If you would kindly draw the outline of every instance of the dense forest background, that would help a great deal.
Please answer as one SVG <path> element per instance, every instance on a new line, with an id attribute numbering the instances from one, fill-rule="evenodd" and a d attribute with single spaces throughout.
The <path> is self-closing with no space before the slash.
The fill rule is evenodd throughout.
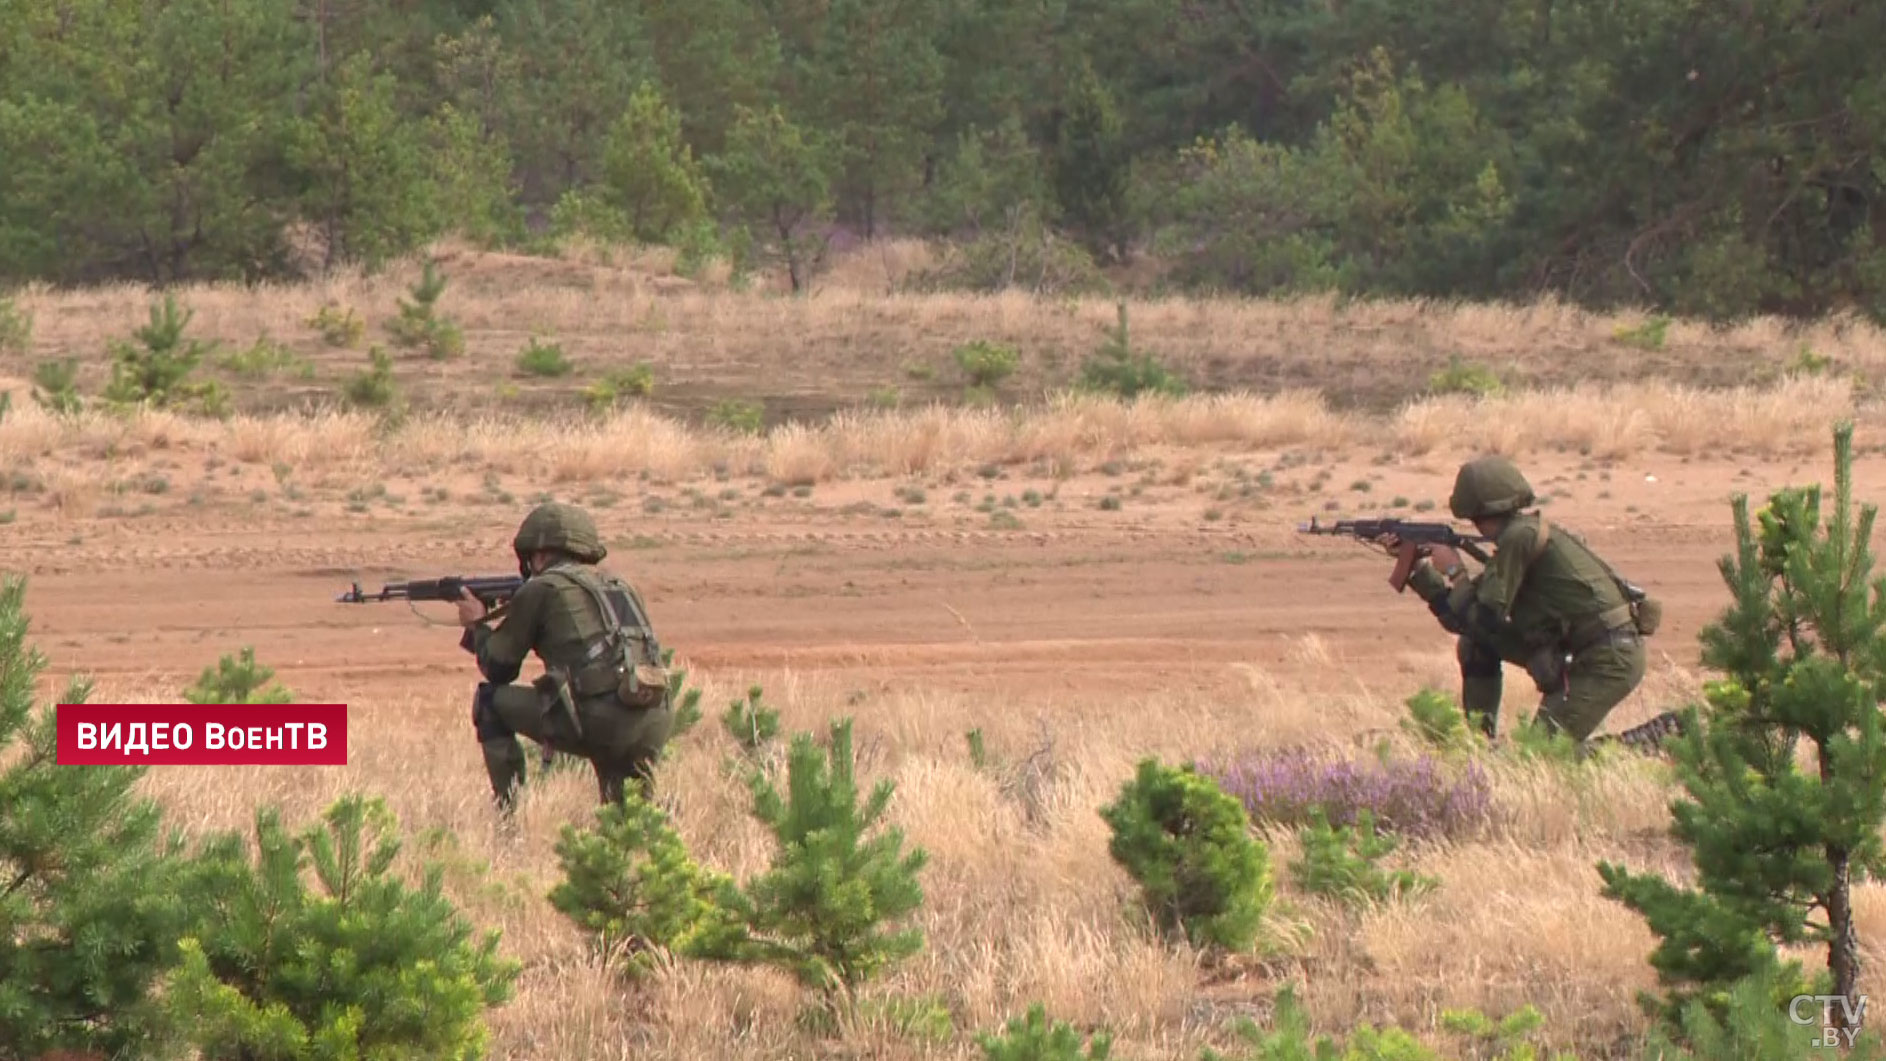
<path id="1" fill-rule="evenodd" d="M 1711 317 L 1848 310 L 1886 319 L 1886 4 L 1846 0 L 266 0 L 7 0 L 0 21 L 0 282 L 284 278 L 347 263 L 372 267 L 452 231 L 489 245 L 533 249 L 572 235 L 673 245 L 684 269 L 718 257 L 741 269 L 781 267 L 800 287 L 836 245 L 891 234 L 949 240 L 949 262 L 925 283 L 1074 291 L 1127 271 L 1163 288 L 1260 295 L 1333 290 L 1355 295 L 1523 298 L 1549 292 L 1592 306 L 1634 304 Z"/>

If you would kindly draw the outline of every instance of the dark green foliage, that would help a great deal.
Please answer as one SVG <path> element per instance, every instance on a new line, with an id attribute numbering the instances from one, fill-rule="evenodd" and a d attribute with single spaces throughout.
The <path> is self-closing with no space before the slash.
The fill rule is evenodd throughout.
<path id="1" fill-rule="evenodd" d="M 1661 941 L 1650 957 L 1668 991 L 1661 1009 L 1672 1018 L 1694 998 L 1721 1015 L 1732 984 L 1775 963 L 1776 1005 L 1808 985 L 1798 962 L 1779 963 L 1777 945 L 1825 944 L 1829 971 L 1817 990 L 1852 997 L 1857 993 L 1861 946 L 1851 908 L 1851 885 L 1880 874 L 1886 806 L 1886 741 L 1879 704 L 1886 693 L 1886 580 L 1873 574 L 1869 542 L 1877 509 L 1852 499 L 1852 425 L 1835 428 L 1835 486 L 1831 510 L 1823 510 L 1820 486 L 1779 490 L 1752 522 L 1745 495 L 1733 498 L 1736 552 L 1719 563 L 1733 602 L 1701 634 L 1704 665 L 1726 676 L 1706 686 L 1706 707 L 1687 710 L 1685 736 L 1669 744 L 1685 794 L 1672 803 L 1673 833 L 1690 851 L 1700 887 L 1679 889 L 1661 877 L 1601 863 L 1607 895 L 1642 913 Z"/>
<path id="2" fill-rule="evenodd" d="M 726 900 L 742 922 L 743 931 L 698 942 L 691 950 L 700 957 L 775 964 L 791 972 L 802 984 L 829 992 L 848 991 L 923 948 L 922 930 L 891 925 L 918 910 L 924 897 L 918 874 L 928 860 L 921 848 L 905 852 L 902 830 L 882 822 L 895 786 L 887 780 L 879 782 L 861 802 L 856 776 L 849 719 L 832 724 L 829 751 L 823 755 L 809 733 L 796 734 L 790 745 L 785 796 L 758 770 L 750 776 L 754 814 L 768 829 L 778 845 L 771 866 Z"/>
<path id="3" fill-rule="evenodd" d="M 141 767 L 56 765 L 56 712 L 34 706 L 35 684 L 48 661 L 26 641 L 25 580 L 10 576 L 0 580 L 0 770 L 0 1057 L 33 1058 L 56 1048 L 111 1056 L 143 1055 L 166 1027 L 151 994 L 175 959 L 175 943 L 186 922 L 191 894 L 180 876 L 179 845 L 161 836 L 161 813 L 155 802 L 135 795 Z M 90 683 L 74 678 L 59 695 L 59 703 L 85 703 Z"/>
<path id="4" fill-rule="evenodd" d="M 817 132 L 794 121 L 778 105 L 765 109 L 736 108 L 736 117 L 723 151 L 705 160 L 717 197 L 754 241 L 784 262 L 794 292 L 802 291 L 823 262 L 828 243 L 816 226 L 830 217 L 833 146 Z"/>
<path id="5" fill-rule="evenodd" d="M 430 864 L 419 887 L 410 886 L 391 870 L 401 847 L 396 823 L 382 801 L 351 794 L 331 805 L 320 825 L 290 836 L 274 808 L 260 808 L 255 817 L 255 862 L 239 835 L 226 833 L 209 841 L 195 868 L 196 926 L 182 941 L 183 963 L 167 998 L 207 1060 L 284 1061 L 312 1056 L 427 1056 L 468 1060 L 485 1057 L 489 1041 L 483 1012 L 508 1000 L 520 965 L 498 956 L 496 931 L 474 940 L 472 928 L 442 894 L 442 867 Z M 310 868 L 319 887 L 311 890 L 303 873 Z"/>
<path id="6" fill-rule="evenodd" d="M 1103 290 L 1092 264 L 1159 252 L 1156 284 L 1254 293 L 1526 299 L 1548 291 L 1579 304 L 1718 318 L 1847 310 L 1886 320 L 1886 180 L 1880 173 L 1886 110 L 1873 43 L 1886 37 L 1886 7 L 1759 2 L 1719 11 L 1702 30 L 1696 5 L 1669 0 L 1562 0 L 1533 4 L 1203 4 L 1182 0 L 1039 3 L 490 0 L 476 4 L 179 0 L 152 8 L 92 0 L 13 0 L 0 70 L 0 281 L 271 279 L 353 263 L 378 268 L 454 230 L 483 245 L 543 246 L 542 227 L 677 245 L 683 271 L 723 255 L 744 281 L 755 249 L 804 291 L 836 225 L 861 238 L 918 233 L 964 239 L 929 282 L 1056 292 Z"/>
<path id="7" fill-rule="evenodd" d="M 1289 867 L 1294 883 L 1306 893 L 1331 897 L 1346 903 L 1382 902 L 1431 890 L 1440 881 L 1405 869 L 1390 871 L 1379 866 L 1379 860 L 1396 850 L 1398 838 L 1376 833 L 1371 812 L 1360 811 L 1355 824 L 1332 828 L 1323 815 L 1298 831 L 1303 853 Z"/>
<path id="8" fill-rule="evenodd" d="M 1251 836 L 1249 817 L 1240 803 L 1191 766 L 1169 768 L 1148 757 L 1140 763 L 1135 776 L 1100 813 L 1113 832 L 1108 853 L 1140 884 L 1145 902 L 1161 931 L 1182 935 L 1196 946 L 1213 946 L 1236 952 L 1252 947 L 1275 893 L 1266 847 Z"/>
<path id="9" fill-rule="evenodd" d="M 1825 1030 L 1821 1005 L 1803 1003 L 1797 1012 L 1812 1019 L 1807 1025 L 1793 1022 L 1786 1008 L 1798 989 L 1795 974 L 1772 962 L 1763 962 L 1757 969 L 1729 985 L 1718 1006 L 1699 998 L 1688 1001 L 1673 1017 L 1674 1028 L 1654 1027 L 1638 1057 L 1645 1061 L 1711 1061 L 1728 1058 L 1840 1057 L 1843 1061 L 1879 1061 L 1886 1056 L 1879 1034 L 1870 1030 L 1841 1043 L 1852 1048 L 1841 1053 L 1818 1042 Z M 1838 1014 L 1841 1005 L 1832 1002 L 1831 1011 Z"/>
<path id="10" fill-rule="evenodd" d="M 647 974 L 666 955 L 688 952 L 698 938 L 731 932 L 727 911 L 731 879 L 696 864 L 664 813 L 631 792 L 624 805 L 608 804 L 598 810 L 596 826 L 583 830 L 564 824 L 556 848 L 564 878 L 548 893 L 551 904 L 586 932 L 606 962 L 619 962 L 632 977 Z"/>
<path id="11" fill-rule="evenodd" d="M 273 680 L 274 669 L 257 663 L 253 646 L 244 646 L 238 656 L 223 655 L 214 667 L 205 667 L 195 682 L 182 695 L 187 702 L 199 704 L 289 704 L 294 702 L 292 692 L 281 683 Z"/>
<path id="12" fill-rule="evenodd" d="M 984 1033 L 976 1036 L 986 1061 L 1104 1061 L 1111 1056 L 1111 1035 L 1103 1031 L 1095 1034 L 1086 1049 L 1082 1049 L 1083 1036 L 1065 1021 L 1049 1022 L 1044 1006 L 1038 1002 L 1031 1005 L 1024 1017 L 1009 1019 L 1001 1035 Z"/>

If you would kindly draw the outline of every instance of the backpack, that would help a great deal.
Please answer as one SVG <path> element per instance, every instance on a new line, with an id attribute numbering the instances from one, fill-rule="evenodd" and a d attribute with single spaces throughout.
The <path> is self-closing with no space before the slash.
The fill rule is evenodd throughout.
<path id="1" fill-rule="evenodd" d="M 544 575 L 561 575 L 584 590 L 596 605 L 606 632 L 587 649 L 584 661 L 586 673 L 599 665 L 609 668 L 618 700 L 629 708 L 643 709 L 661 706 L 667 698 L 669 673 L 662 661 L 662 650 L 640 599 L 632 587 L 613 575 L 599 578 L 587 573 L 561 567 L 546 571 Z M 625 623 L 620 612 L 626 612 L 630 621 Z"/>

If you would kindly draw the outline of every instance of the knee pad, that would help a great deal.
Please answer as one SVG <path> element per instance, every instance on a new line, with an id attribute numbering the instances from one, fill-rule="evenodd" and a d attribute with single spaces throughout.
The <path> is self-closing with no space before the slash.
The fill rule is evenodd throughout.
<path id="1" fill-rule="evenodd" d="M 516 735 L 507 727 L 491 704 L 497 687 L 489 683 L 481 683 L 475 691 L 472 716 L 474 728 L 480 742 L 510 738 Z"/>
<path id="2" fill-rule="evenodd" d="M 1457 642 L 1457 658 L 1462 676 L 1466 678 L 1502 678 L 1502 661 L 1499 656 L 1472 639 L 1462 637 Z"/>

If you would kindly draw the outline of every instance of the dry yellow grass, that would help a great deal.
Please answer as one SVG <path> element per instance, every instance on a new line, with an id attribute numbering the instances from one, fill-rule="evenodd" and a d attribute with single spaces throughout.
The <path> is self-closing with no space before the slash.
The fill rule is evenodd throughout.
<path id="1" fill-rule="evenodd" d="M 868 394 L 895 389 L 907 402 L 959 397 L 964 381 L 948 355 L 960 343 L 981 339 L 1014 345 L 1022 363 L 1003 396 L 1026 399 L 1065 384 L 1116 321 L 1111 299 L 1041 299 L 1022 294 L 913 294 L 897 287 L 929 258 L 921 243 L 862 247 L 843 258 L 806 298 L 788 298 L 770 290 L 732 291 L 720 278 L 676 278 L 667 253 L 582 251 L 557 259 L 482 253 L 449 243 L 435 249 L 449 282 L 439 308 L 465 328 L 467 356 L 451 363 L 399 356 L 394 376 L 402 387 L 438 407 L 505 406 L 498 384 L 514 374 L 513 357 L 535 334 L 556 340 L 577 364 L 576 374 L 557 380 L 511 379 L 507 385 L 527 398 L 573 403 L 577 389 L 609 368 L 645 361 L 654 366 L 659 404 L 696 413 L 723 397 L 766 398 L 775 413 L 822 414 L 863 404 Z M 1275 393 L 1306 388 L 1381 412 L 1426 392 L 1430 375 L 1458 354 L 1522 388 L 1679 378 L 1698 386 L 1773 382 L 1808 349 L 1831 360 L 1833 370 L 1873 379 L 1886 370 L 1886 335 L 1863 321 L 1844 317 L 1804 324 L 1765 318 L 1728 329 L 1676 320 L 1652 350 L 1619 339 L 1644 322 L 1644 314 L 1595 315 L 1551 300 L 1525 305 L 1463 305 L 1410 301 L 1339 304 L 1329 297 L 1264 300 L 1177 298 L 1130 299 L 1134 343 L 1185 373 L 1198 387 Z M 265 334 L 311 362 L 312 379 L 228 380 L 242 400 L 278 404 L 331 395 L 350 374 L 366 367 L 365 345 L 388 342 L 383 330 L 419 269 L 407 262 L 378 276 L 347 274 L 295 285 L 188 285 L 175 292 L 196 313 L 191 333 L 243 348 Z M 77 357 L 82 391 L 95 393 L 107 377 L 106 343 L 143 325 L 154 293 L 140 286 L 121 285 L 79 290 L 26 289 L 17 299 L 36 319 L 31 351 L 0 357 L 0 372 L 26 377 L 40 360 Z M 327 348 L 307 320 L 329 303 L 354 310 L 368 330 L 357 349 Z"/>
<path id="2" fill-rule="evenodd" d="M 1039 464 L 1059 476 L 1152 451 L 1198 460 L 1216 454 L 1294 449 L 1447 456 L 1492 450 L 1518 456 L 1543 450 L 1567 450 L 1610 461 L 1649 453 L 1796 456 L 1826 451 L 1832 421 L 1853 417 L 1872 427 L 1881 420 L 1879 405 L 1858 403 L 1847 383 L 1803 377 L 1768 388 L 1700 391 L 1667 382 L 1597 386 L 1478 399 L 1428 399 L 1385 417 L 1333 411 L 1313 393 L 1227 394 L 1131 402 L 1063 394 L 1022 410 L 990 410 L 935 405 L 913 410 L 844 413 L 816 426 L 790 422 L 757 436 L 699 427 L 649 409 L 631 408 L 600 419 L 565 422 L 509 416 L 419 415 L 383 430 L 371 416 L 334 410 L 202 420 L 154 410 L 119 416 L 93 411 L 62 419 L 26 402 L 0 422 L 0 462 L 12 466 L 37 462 L 120 475 L 141 460 L 205 457 L 261 466 L 290 465 L 306 480 L 325 472 L 360 477 L 455 471 L 528 476 L 563 487 L 643 477 L 658 483 L 685 482 L 721 469 L 789 485 L 947 473 L 989 464 Z M 84 501 L 77 482 L 59 488 L 60 507 Z"/>
<path id="3" fill-rule="evenodd" d="M 1146 754 L 1175 761 L 1234 748 L 1317 742 L 1359 752 L 1396 726 L 1400 705 L 1366 691 L 1332 706 L 1274 682 L 1254 682 L 1250 697 L 1222 700 L 1171 692 L 1102 702 L 1062 699 L 996 704 L 915 688 L 888 691 L 846 707 L 844 688 L 788 672 L 710 675 L 703 680 L 708 717 L 681 740 L 660 778 L 660 795 L 696 856 L 741 878 L 765 867 L 770 846 L 725 760 L 737 752 L 710 710 L 758 680 L 790 729 L 820 732 L 839 715 L 854 717 L 862 779 L 896 781 L 890 819 L 931 856 L 923 875 L 925 950 L 868 991 L 867 998 L 933 998 L 948 1005 L 962 1034 L 952 1043 L 917 1042 L 876 1020 L 822 1042 L 793 1027 L 806 996 L 779 975 L 682 962 L 639 993 L 594 968 L 575 930 L 544 899 L 558 875 L 553 847 L 559 825 L 588 819 L 595 793 L 587 773 L 560 773 L 532 785 L 513 836 L 496 829 L 475 745 L 464 730 L 461 694 L 355 704 L 350 721 L 352 760 L 346 768 L 154 770 L 143 784 L 191 831 L 247 827 L 255 805 L 273 803 L 304 822 L 345 790 L 384 794 L 408 831 L 450 830 L 448 890 L 476 924 L 503 929 L 506 953 L 524 962 L 516 1000 L 492 1014 L 496 1056 L 518 1058 L 979 1057 L 967 1033 L 995 1027 L 1039 999 L 1059 1018 L 1118 1032 L 1117 1057 L 1196 1057 L 1200 1045 L 1225 1042 L 1225 1021 L 1293 981 L 1321 1029 L 1342 1030 L 1362 1021 L 1400 1023 L 1441 1044 L 1440 1010 L 1474 1006 L 1499 1015 L 1531 1001 L 1549 1016 L 1554 1041 L 1588 1051 L 1642 1027 L 1631 993 L 1654 983 L 1644 957 L 1653 940 L 1633 913 L 1599 896 L 1594 863 L 1606 857 L 1682 871 L 1655 835 L 1667 821 L 1657 768 L 1632 761 L 1594 773 L 1520 764 L 1493 767 L 1496 822 L 1480 840 L 1422 844 L 1400 861 L 1443 882 L 1430 896 L 1353 912 L 1296 892 L 1284 869 L 1298 849 L 1287 833 L 1273 838 L 1271 857 L 1285 902 L 1271 931 L 1276 958 L 1234 983 L 1216 983 L 1193 952 L 1149 935 L 1130 880 L 1107 856 L 1108 831 L 1096 813 Z M 998 765 L 1035 761 L 1033 785 L 1010 785 L 969 763 L 962 733 L 979 726 Z M 102 687 L 97 698 L 123 702 L 168 698 L 168 690 Z M 1877 920 L 1886 901 L 1863 889 L 1862 911 Z"/>

